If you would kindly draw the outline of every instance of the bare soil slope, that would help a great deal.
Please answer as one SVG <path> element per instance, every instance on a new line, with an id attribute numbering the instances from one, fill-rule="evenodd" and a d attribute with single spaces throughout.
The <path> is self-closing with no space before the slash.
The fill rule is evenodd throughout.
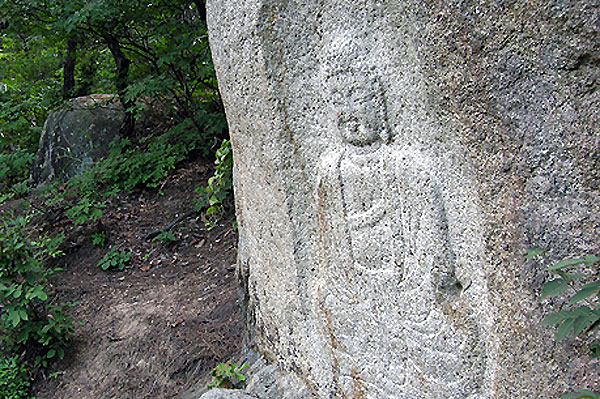
<path id="1" fill-rule="evenodd" d="M 193 188 L 204 184 L 212 172 L 211 164 L 193 161 L 176 170 L 160 189 L 139 191 L 114 198 L 105 210 L 100 225 L 74 227 L 65 217 L 46 221 L 51 229 L 66 228 L 65 250 L 68 254 L 59 261 L 65 268 L 56 277 L 52 287 L 57 302 L 81 301 L 68 312 L 85 324 L 78 324 L 65 359 L 48 370 L 48 375 L 57 371 L 57 377 L 40 376 L 34 385 L 33 394 L 38 399 L 69 399 L 73 398 L 112 399 L 174 398 L 213 367 L 239 350 L 241 343 L 241 326 L 235 280 L 236 232 L 232 229 L 233 215 L 226 215 L 218 226 L 209 231 L 199 216 L 192 216 L 172 228 L 177 241 L 165 244 L 142 239 L 143 234 L 166 226 L 194 207 Z M 109 246 L 132 252 L 131 260 L 123 272 L 104 272 L 98 266 L 98 262 L 107 252 Z M 100 230 L 106 231 L 107 242 L 105 247 L 93 246 L 91 233 Z"/>

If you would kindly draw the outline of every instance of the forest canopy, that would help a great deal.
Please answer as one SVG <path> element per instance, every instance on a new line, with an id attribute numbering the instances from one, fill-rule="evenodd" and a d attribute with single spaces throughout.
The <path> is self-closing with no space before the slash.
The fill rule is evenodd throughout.
<path id="1" fill-rule="evenodd" d="M 0 153 L 22 150 L 31 153 L 35 151 L 43 123 L 49 111 L 65 100 L 94 93 L 116 93 L 127 112 L 120 134 L 125 137 L 132 137 L 136 117 L 150 100 L 164 103 L 175 121 L 174 131 L 187 132 L 194 131 L 205 154 L 222 137 L 226 136 L 226 128 L 208 44 L 204 0 L 157 0 L 153 1 L 89 0 L 0 0 Z"/>

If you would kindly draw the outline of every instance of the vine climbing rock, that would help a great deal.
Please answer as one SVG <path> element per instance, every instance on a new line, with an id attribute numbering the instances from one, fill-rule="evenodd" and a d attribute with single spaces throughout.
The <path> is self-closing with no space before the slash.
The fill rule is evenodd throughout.
<path id="1" fill-rule="evenodd" d="M 578 251 L 598 251 L 597 237 L 600 232 L 600 149 L 598 145 L 600 57 L 598 10 L 591 0 L 572 3 L 475 1 L 467 4 L 416 0 L 357 1 L 208 0 L 207 10 L 211 48 L 232 138 L 237 217 L 240 234 L 238 268 L 251 344 L 283 372 L 297 376 L 316 397 L 475 399 L 550 398 L 576 388 L 598 388 L 598 368 L 552 342 L 552 331 L 537 324 L 543 315 L 538 293 L 546 277 L 541 264 L 527 263 L 522 256 L 533 245 L 552 247 L 556 258 Z"/>
<path id="2" fill-rule="evenodd" d="M 117 135 L 125 114 L 117 96 L 104 94 L 95 94 L 88 96 L 80 97 L 70 101 L 51 112 L 44 125 L 32 174 L 33 178 L 36 183 L 61 179 L 67 180 L 90 165 L 106 156 L 109 151 L 109 145 Z"/>

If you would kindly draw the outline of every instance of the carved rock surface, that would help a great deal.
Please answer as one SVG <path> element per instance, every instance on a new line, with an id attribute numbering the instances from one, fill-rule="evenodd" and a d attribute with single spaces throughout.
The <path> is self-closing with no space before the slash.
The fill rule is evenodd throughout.
<path id="1" fill-rule="evenodd" d="M 58 179 L 68 179 L 108 154 L 110 144 L 117 135 L 125 115 L 122 107 L 116 95 L 94 94 L 89 96 L 80 97 L 70 101 L 50 113 L 44 125 L 33 171 L 33 177 L 35 182 L 50 181 Z"/>
<path id="2" fill-rule="evenodd" d="M 574 388 L 598 388 L 598 367 L 584 357 L 582 349 L 553 345 L 552 329 L 538 326 L 544 310 L 539 301 L 540 287 L 548 276 L 541 262 L 525 262 L 522 256 L 531 246 L 549 246 L 551 259 L 598 251 L 597 237 L 600 232 L 599 151 L 600 14 L 594 1 L 563 2 L 441 1 L 367 1 L 208 0 L 208 12 L 211 46 L 234 147 L 234 181 L 239 232 L 239 273 L 244 292 L 251 339 L 262 354 L 287 371 L 297 373 L 317 397 L 472 399 L 554 397 Z"/>

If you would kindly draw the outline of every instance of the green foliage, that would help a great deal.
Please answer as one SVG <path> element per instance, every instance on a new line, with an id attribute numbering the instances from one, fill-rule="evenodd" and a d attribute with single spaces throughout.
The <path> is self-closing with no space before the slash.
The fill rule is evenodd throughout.
<path id="1" fill-rule="evenodd" d="M 129 261 L 131 256 L 131 252 L 121 251 L 119 252 L 118 250 L 111 248 L 105 256 L 104 258 L 99 261 L 98 265 L 102 270 L 106 271 L 110 269 L 115 269 L 119 271 L 124 270 L 125 266 Z"/>
<path id="2" fill-rule="evenodd" d="M 570 290 L 572 294 L 564 310 L 550 313 L 542 320 L 541 325 L 557 325 L 556 338 L 557 342 L 571 334 L 575 336 L 588 332 L 593 328 L 597 326 L 600 319 L 600 280 L 591 281 L 587 274 L 567 272 L 565 269 L 578 265 L 594 266 L 599 262 L 600 258 L 593 256 L 586 256 L 582 258 L 569 258 L 555 264 L 543 270 L 555 273 L 558 277 L 547 282 L 543 285 L 541 293 L 542 299 L 553 297 L 563 294 Z M 600 357 L 600 350 L 597 340 L 591 343 L 593 357 Z M 590 298 L 595 296 L 596 300 Z"/>
<path id="3" fill-rule="evenodd" d="M 59 182 L 51 182 L 53 183 L 45 184 L 40 186 L 35 190 L 35 194 L 39 196 L 43 201 L 44 206 L 48 208 L 52 208 L 65 201 L 65 196 L 64 191 L 60 190 Z"/>
<path id="4" fill-rule="evenodd" d="M 128 70 L 122 70 L 126 75 L 112 75 L 114 85 L 131 112 L 138 112 L 144 107 L 142 98 L 150 98 L 171 104 L 184 119 L 189 118 L 194 122 L 196 132 L 202 132 L 204 128 L 195 117 L 204 104 L 211 104 L 219 113 L 221 108 L 208 42 L 207 28 L 204 19 L 203 1 L 185 0 L 161 0 L 135 3 L 112 0 L 27 0 L 19 0 L 23 12 L 47 21 L 45 27 L 62 38 L 74 37 L 85 44 L 93 43 L 109 49 L 113 56 L 120 51 L 121 63 L 127 58 Z M 49 5 L 51 10 L 49 15 L 47 9 Z M 40 10 L 42 4 L 46 7 Z"/>
<path id="5" fill-rule="evenodd" d="M 100 92 L 117 92 L 128 111 L 140 116 L 146 105 L 153 102 L 163 104 L 168 121 L 175 126 L 172 139 L 167 143 L 156 142 L 150 146 L 171 146 L 181 143 L 189 150 L 200 150 L 206 155 L 216 139 L 225 137 L 227 128 L 210 53 L 203 0 L 159 0 L 151 2 L 125 2 L 114 0 L 0 0 L 0 20 L 5 23 L 0 42 L 0 153 L 18 148 L 35 149 L 43 123 L 49 110 L 60 103 L 67 55 L 74 65 L 74 87 L 69 91 L 72 96 Z M 167 148 L 153 148 L 146 157 L 155 173 L 145 173 L 146 181 L 128 181 L 124 185 L 129 187 L 154 184 L 172 167 L 173 159 L 180 157 L 181 151 Z M 136 154 L 138 158 L 129 165 L 122 165 L 121 176 L 123 180 L 128 168 L 135 177 L 136 165 L 141 165 L 143 156 Z M 167 154 L 163 165 L 159 165 L 163 160 L 151 156 L 158 153 Z M 77 43 L 75 50 L 67 52 L 67 43 Z M 129 157 L 128 149 L 123 149 L 123 157 Z M 189 138 L 196 142 L 191 146 Z"/>
<path id="6" fill-rule="evenodd" d="M 46 289 L 49 279 L 59 268 L 47 268 L 45 265 L 49 260 L 63 254 L 58 248 L 63 239 L 62 235 L 52 238 L 34 239 L 28 225 L 31 217 L 17 217 L 13 219 L 2 219 L 0 233 L 0 325 L 0 347 L 7 352 L 13 352 L 27 348 L 33 349 L 37 354 L 36 363 L 45 368 L 47 359 L 51 359 L 56 356 L 63 359 L 65 347 L 73 330 L 73 323 L 71 318 L 63 313 L 62 307 L 50 304 Z"/>
<path id="7" fill-rule="evenodd" d="M 114 139 L 109 155 L 89 169 L 71 178 L 64 186 L 63 192 L 57 184 L 43 188 L 41 193 L 46 199 L 45 206 L 54 206 L 59 204 L 67 209 L 65 215 L 73 220 L 76 225 L 99 221 L 108 202 L 107 198 L 116 195 L 120 190 L 129 191 L 138 188 L 157 188 L 171 169 L 175 169 L 177 163 L 182 161 L 202 144 L 200 136 L 188 134 L 176 135 L 177 131 L 173 129 L 163 134 L 144 137 L 134 143 L 128 139 Z M 218 198 L 220 202 L 231 189 L 231 161 L 230 148 L 224 147 L 226 151 L 217 151 L 217 172 L 210 182 L 210 192 L 214 194 L 212 200 Z M 221 202 L 213 204 L 213 209 L 208 211 L 209 216 L 217 208 L 221 212 Z"/>
<path id="8" fill-rule="evenodd" d="M 217 388 L 225 388 L 230 389 L 234 387 L 237 382 L 245 381 L 246 377 L 240 372 L 249 366 L 246 363 L 239 367 L 235 364 L 227 362 L 218 364 L 212 371 L 211 369 L 210 375 L 214 378 L 212 382 L 209 383 L 207 387 L 208 389 Z"/>
<path id="9" fill-rule="evenodd" d="M 45 37 L 40 29 L 32 28 L 30 35 L 25 35 L 19 29 L 18 19 L 15 17 L 14 30 L 4 31 L 0 38 L 0 93 L 0 152 L 10 152 L 14 150 L 21 149 L 33 152 L 37 146 L 40 132 L 49 110 L 60 102 L 60 78 L 61 57 L 53 38 Z"/>
<path id="10" fill-rule="evenodd" d="M 94 200 L 89 195 L 84 197 L 75 205 L 66 211 L 65 214 L 68 217 L 74 220 L 74 225 L 83 224 L 89 221 L 94 222 L 98 221 L 102 216 L 102 210 L 100 210 L 106 206 L 106 201 L 101 202 Z"/>
<path id="11" fill-rule="evenodd" d="M 215 171 L 213 176 L 209 179 L 206 187 L 196 189 L 196 192 L 200 193 L 200 197 L 196 204 L 196 211 L 204 211 L 205 215 L 205 222 L 209 229 L 213 228 L 221 218 L 224 212 L 223 203 L 232 190 L 232 175 L 233 161 L 231 144 L 229 140 L 223 140 L 222 144 L 215 154 Z"/>
<path id="12" fill-rule="evenodd" d="M 600 323 L 600 280 L 596 272 L 594 276 L 587 273 L 579 273 L 569 270 L 577 266 L 585 266 L 589 269 L 597 269 L 600 258 L 590 255 L 579 258 L 567 258 L 543 270 L 558 276 L 542 285 L 541 298 L 551 298 L 570 293 L 569 301 L 558 312 L 551 312 L 543 318 L 540 325 L 557 325 L 556 336 L 556 342 L 563 340 L 571 334 L 575 337 L 579 336 L 587 340 L 592 357 L 600 359 L 600 340 L 593 338 L 592 331 L 597 330 Z M 586 398 L 600 398 L 600 396 L 588 390 L 579 390 L 574 392 L 563 395 L 561 399 Z M 525 256 L 530 259 L 545 252 L 546 250 L 533 247 Z"/>
<path id="13" fill-rule="evenodd" d="M 6 200 L 15 197 L 20 197 L 24 195 L 28 192 L 27 184 L 30 182 L 28 178 L 29 171 L 34 159 L 34 154 L 25 150 L 19 150 L 9 153 L 0 153 L 0 197 L 4 196 Z"/>
<path id="14" fill-rule="evenodd" d="M 121 190 L 130 191 L 136 188 L 156 188 L 167 175 L 169 171 L 174 169 L 177 163 L 185 159 L 189 152 L 197 148 L 198 138 L 185 141 L 180 137 L 176 137 L 171 131 L 163 134 L 147 136 L 134 143 L 127 139 L 116 139 L 111 145 L 110 153 L 105 159 L 98 162 L 90 169 L 72 178 L 67 184 L 68 190 L 83 198 L 72 212 L 76 215 L 90 215 L 83 223 L 96 214 L 96 218 L 101 217 L 101 212 L 92 210 L 104 208 L 105 202 L 95 202 L 91 198 L 104 191 L 104 197 L 112 195 Z M 94 215 L 88 214 L 93 211 Z"/>
<path id="15" fill-rule="evenodd" d="M 169 136 L 165 135 L 145 137 L 136 147 L 130 140 L 124 139 L 114 142 L 108 158 L 100 162 L 93 172 L 97 179 L 109 185 L 121 188 L 128 191 L 136 187 L 157 187 L 160 181 L 166 177 L 169 171 L 175 168 L 175 164 L 185 158 L 183 149 L 169 141 Z"/>
<path id="16" fill-rule="evenodd" d="M 582 390 L 577 390 L 574 392 L 566 394 L 561 396 L 561 399 L 600 399 L 600 395 L 597 394 L 592 391 L 584 389 L 580 389 Z"/>
<path id="17" fill-rule="evenodd" d="M 152 242 L 159 241 L 164 245 L 167 245 L 176 241 L 176 238 L 174 234 L 170 231 L 162 230 L 157 236 L 152 239 Z"/>
<path id="18" fill-rule="evenodd" d="M 93 245 L 103 247 L 105 244 L 106 235 L 104 231 L 96 233 L 94 233 L 92 235 L 92 241 Z"/>
<path id="19" fill-rule="evenodd" d="M 0 356 L 0 398 L 9 399 L 29 399 L 28 391 L 29 393 L 30 381 L 25 366 L 22 364 L 17 356 L 9 356 L 11 357 Z"/>

